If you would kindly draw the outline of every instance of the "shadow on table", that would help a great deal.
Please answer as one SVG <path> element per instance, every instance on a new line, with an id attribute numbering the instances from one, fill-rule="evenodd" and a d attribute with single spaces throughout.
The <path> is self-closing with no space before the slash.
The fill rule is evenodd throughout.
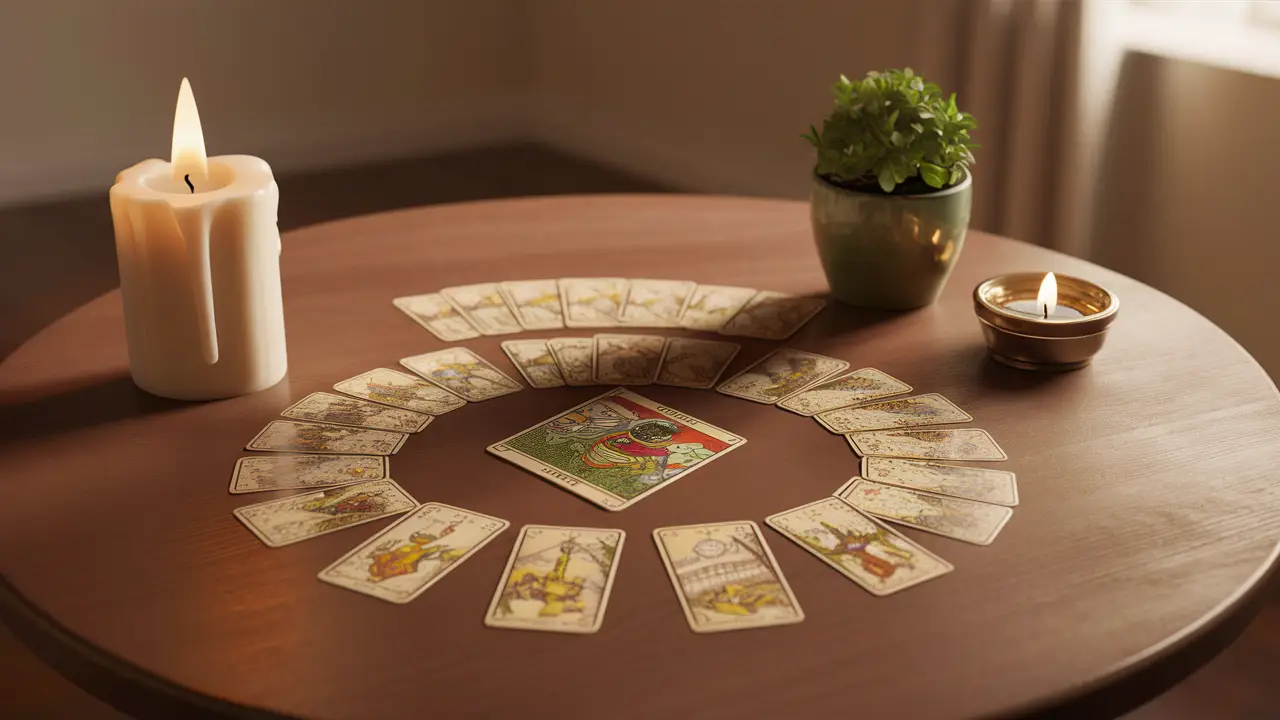
<path id="1" fill-rule="evenodd" d="M 96 377 L 87 384 L 67 389 L 57 388 L 36 389 L 19 397 L 0 397 L 0 441 L 0 447 L 133 417 L 139 417 L 182 409 L 195 403 L 164 399 L 147 393 L 138 388 L 128 374 Z"/>

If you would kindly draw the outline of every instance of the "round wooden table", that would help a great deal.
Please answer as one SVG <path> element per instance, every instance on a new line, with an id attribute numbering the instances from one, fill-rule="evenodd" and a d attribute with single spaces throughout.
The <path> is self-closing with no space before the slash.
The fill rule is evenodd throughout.
<path id="1" fill-rule="evenodd" d="M 766 534 L 808 617 L 800 625 L 708 635 L 690 633 L 649 534 L 657 526 L 763 517 L 826 496 L 858 470 L 849 445 L 805 417 L 714 393 L 653 386 L 638 392 L 749 438 L 748 446 L 621 513 L 608 513 L 485 453 L 484 447 L 601 391 L 597 388 L 532 389 L 445 414 L 391 459 L 392 475 L 420 501 L 440 501 L 507 518 L 513 528 L 407 606 L 393 605 L 318 582 L 315 573 L 391 521 L 345 530 L 280 549 L 268 549 L 232 517 L 233 508 L 286 493 L 231 496 L 228 474 L 246 442 L 291 402 L 354 374 L 443 346 L 392 306 L 391 298 L 479 281 L 568 276 L 673 277 L 807 294 L 825 290 L 802 202 L 710 197 L 617 196 L 517 200 L 447 205 L 345 220 L 286 234 L 282 261 L 290 357 L 288 379 L 257 395 L 204 404 L 173 403 L 143 394 L 129 381 L 118 292 L 102 296 L 45 329 L 0 366 L 4 419 L 0 442 L 0 566 L 6 622 L 45 659 L 80 684 L 130 713 L 159 718 L 218 716 L 339 718 L 496 717 L 722 718 L 869 715 L 921 719 L 1003 714 L 1115 713 L 1151 698 L 1212 657 L 1249 621 L 1276 561 L 1280 524 L 1280 403 L 1271 380 L 1230 337 L 1184 305 L 1131 279 L 1063 255 L 974 231 L 940 302 L 897 315 L 832 306 L 786 344 L 890 371 L 922 392 L 944 392 L 1001 442 L 1020 481 L 1021 504 L 995 544 L 984 548 L 906 529 L 905 533 L 956 565 L 954 573 L 888 598 L 875 598 L 771 530 Z M 527 523 L 622 527 L 630 534 L 603 629 L 588 637 L 488 629 L 481 622 L 518 528 Z M 1047 269 L 1093 279 L 1119 294 L 1124 308 L 1094 366 L 1069 374 L 1030 374 L 989 361 L 970 302 L 973 286 L 992 274 Z M 514 375 L 496 336 L 466 343 Z M 777 345 L 747 340 L 730 374 Z M 590 335 L 592 330 L 562 330 L 525 336 Z"/>

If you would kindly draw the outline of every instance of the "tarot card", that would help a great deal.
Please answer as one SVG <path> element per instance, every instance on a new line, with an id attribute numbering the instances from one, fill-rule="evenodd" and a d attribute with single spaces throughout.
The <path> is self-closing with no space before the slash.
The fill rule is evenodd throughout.
<path id="1" fill-rule="evenodd" d="M 444 297 L 437 293 L 394 298 L 392 302 L 399 309 L 442 341 L 451 342 L 479 337 L 480 333 L 469 321 L 455 310 Z"/>
<path id="2" fill-rule="evenodd" d="M 845 435 L 856 454 L 864 457 L 873 456 L 931 460 L 980 461 L 1007 461 L 1007 456 L 986 431 L 975 429 L 936 430 L 930 429 L 908 429 L 859 432 Z"/>
<path id="3" fill-rule="evenodd" d="M 657 528 L 653 533 L 658 549 L 691 629 L 697 634 L 799 623 L 804 619 L 803 612 L 756 523 L 749 521 Z"/>
<path id="4" fill-rule="evenodd" d="M 745 439 L 619 387 L 486 448 L 489 452 L 610 511 L 621 510 L 746 443 Z"/>
<path id="5" fill-rule="evenodd" d="M 1019 504 L 1015 473 L 999 470 L 948 465 L 931 462 L 880 457 L 864 457 L 862 461 L 862 477 L 870 481 L 988 503 L 1013 507 Z"/>
<path id="6" fill-rule="evenodd" d="M 554 338 L 548 341 L 548 346 L 567 385 L 572 386 L 588 386 L 596 384 L 594 378 L 594 361 L 595 357 L 594 342 L 593 338 Z"/>
<path id="7" fill-rule="evenodd" d="M 492 627 L 574 633 L 593 633 L 601 628 L 625 538 L 623 530 L 525 525 L 518 537 L 485 618 L 485 625 Z"/>
<path id="8" fill-rule="evenodd" d="M 722 393 L 760 403 L 771 404 L 806 387 L 847 369 L 849 362 L 789 348 L 781 348 L 771 353 L 719 385 L 716 390 Z"/>
<path id="9" fill-rule="evenodd" d="M 1012 508 L 928 493 L 916 490 L 871 482 L 861 478 L 854 478 L 837 492 L 836 497 L 846 501 L 864 512 L 892 522 L 978 545 L 990 545 L 1013 514 Z"/>
<path id="10" fill-rule="evenodd" d="M 694 292 L 680 320 L 680 326 L 694 330 L 719 331 L 758 291 L 754 289 L 742 287 L 709 285 L 699 285 Z"/>
<path id="11" fill-rule="evenodd" d="M 466 405 L 466 401 L 442 389 L 415 376 L 388 368 L 378 368 L 335 384 L 332 388 L 342 393 L 382 404 L 437 416 Z"/>
<path id="12" fill-rule="evenodd" d="M 333 486 L 357 482 L 386 479 L 388 471 L 388 459 L 380 456 L 342 455 L 272 455 L 240 458 L 235 464 L 229 489 L 230 494 L 238 494 L 279 490 Z"/>
<path id="13" fill-rule="evenodd" d="M 779 341 L 788 339 L 826 306 L 826 300 L 821 298 L 797 296 L 771 291 L 760 291 L 729 319 L 719 331 L 724 334 Z"/>
<path id="14" fill-rule="evenodd" d="M 620 314 L 627 290 L 628 281 L 621 278 L 565 278 L 558 281 L 565 325 L 569 327 L 608 327 L 620 324 Z"/>
<path id="15" fill-rule="evenodd" d="M 656 381 L 658 384 L 699 389 L 712 388 L 741 348 L 738 344 L 730 342 L 673 337 L 668 339 Z"/>
<path id="16" fill-rule="evenodd" d="M 766 523 L 874 595 L 885 596 L 943 575 L 953 570 L 953 566 L 895 531 L 859 511 L 841 499 L 830 497 L 768 517 Z"/>
<path id="17" fill-rule="evenodd" d="M 779 407 L 806 416 L 811 416 L 845 406 L 869 402 L 881 398 L 910 392 L 912 387 L 874 368 L 863 368 L 831 380 L 813 385 L 783 399 L 777 403 Z"/>
<path id="18" fill-rule="evenodd" d="M 524 387 L 472 351 L 464 347 L 453 347 L 447 349 L 401 359 L 400 364 L 427 380 L 470 402 L 478 402 L 521 391 Z"/>
<path id="19" fill-rule="evenodd" d="M 408 511 L 417 505 L 416 501 L 393 480 L 384 479 L 330 488 L 241 507 L 234 510 L 234 515 L 268 547 L 280 547 L 370 521 Z"/>
<path id="20" fill-rule="evenodd" d="M 522 327 L 499 291 L 497 283 L 480 283 L 470 285 L 444 288 L 440 290 L 440 294 L 477 329 L 484 335 L 496 335 L 522 332 Z"/>
<path id="21" fill-rule="evenodd" d="M 652 327 L 673 327 L 679 325 L 679 321 L 696 287 L 696 283 L 689 281 L 634 279 L 630 281 L 628 293 L 620 317 L 624 324 Z"/>
<path id="22" fill-rule="evenodd" d="M 453 569 L 472 556 L 509 526 L 508 521 L 440 503 L 430 502 L 416 508 L 408 515 L 367 540 L 318 574 L 321 581 L 394 603 L 403 604 L 411 601 Z"/>
<path id="23" fill-rule="evenodd" d="M 819 414 L 814 418 L 831 432 L 840 434 L 863 431 L 926 426 L 967 422 L 972 421 L 972 417 L 938 393 L 929 394 L 884 401 L 853 407 L 840 408 Z"/>
<path id="24" fill-rule="evenodd" d="M 433 419 L 431 415 L 387 406 L 350 397 L 324 392 L 317 392 L 309 395 L 282 412 L 282 416 L 293 419 L 413 433 L 421 431 Z"/>
<path id="25" fill-rule="evenodd" d="M 625 335 L 597 334 L 594 338 L 594 377 L 597 384 L 614 385 L 647 385 L 653 382 L 658 372 L 665 344 L 665 337 L 649 335 Z"/>
<path id="26" fill-rule="evenodd" d="M 533 388 L 544 388 L 561 387 L 566 384 L 558 366 L 545 340 L 529 339 L 503 342 L 501 346 L 517 369 Z"/>
<path id="27" fill-rule="evenodd" d="M 555 329 L 564 327 L 563 318 L 563 311 L 558 283 L 553 279 L 512 281 L 499 283 L 499 289 L 520 324 L 527 330 Z"/>
<path id="28" fill-rule="evenodd" d="M 245 450 L 272 452 L 363 455 L 393 455 L 402 447 L 409 436 L 404 433 L 321 423 L 274 420 L 247 444 Z"/>

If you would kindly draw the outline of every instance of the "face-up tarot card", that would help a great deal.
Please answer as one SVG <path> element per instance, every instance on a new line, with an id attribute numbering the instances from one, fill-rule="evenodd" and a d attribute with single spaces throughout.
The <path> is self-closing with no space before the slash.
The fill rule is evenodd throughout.
<path id="1" fill-rule="evenodd" d="M 724 334 L 779 341 L 788 339 L 826 306 L 826 299 L 790 295 L 772 291 L 760 291 L 737 312 L 719 331 Z"/>
<path id="2" fill-rule="evenodd" d="M 975 429 L 937 430 L 927 429 L 913 430 L 909 429 L 860 432 L 847 434 L 848 441 L 858 455 L 933 460 L 980 461 L 1007 461 L 1007 456 L 986 431 Z"/>
<path id="3" fill-rule="evenodd" d="M 628 281 L 621 278 L 566 278 L 558 280 L 565 325 L 569 327 L 608 327 L 620 324 L 620 314 L 627 290 Z"/>
<path id="4" fill-rule="evenodd" d="M 340 382 L 333 386 L 338 392 L 382 404 L 437 416 L 466 405 L 466 401 L 453 394 L 410 374 L 387 368 L 378 368 Z"/>
<path id="5" fill-rule="evenodd" d="M 492 627 L 574 633 L 593 633 L 601 628 L 626 534 L 622 530 L 526 525 L 518 537 L 485 619 L 485 624 Z"/>
<path id="6" fill-rule="evenodd" d="M 708 389 L 713 387 L 740 349 L 740 345 L 730 342 L 673 337 L 668 339 L 660 368 L 656 380 L 658 384 L 699 389 Z"/>
<path id="7" fill-rule="evenodd" d="M 745 439 L 619 387 L 489 447 L 487 451 L 610 511 L 623 509 L 746 443 Z"/>
<path id="8" fill-rule="evenodd" d="M 798 623 L 804 619 L 803 612 L 756 523 L 748 521 L 658 528 L 652 533 L 691 630 L 698 633 L 718 632 Z"/>
<path id="9" fill-rule="evenodd" d="M 563 314 L 558 283 L 553 279 L 512 281 L 500 283 L 499 288 L 520 324 L 527 330 L 555 329 L 564 327 Z"/>
<path id="10" fill-rule="evenodd" d="M 647 385 L 654 381 L 660 365 L 666 338 L 649 335 L 625 335 L 597 334 L 594 338 L 594 375 L 597 383 L 607 385 Z"/>
<path id="11" fill-rule="evenodd" d="M 567 385 L 572 386 L 587 386 L 594 385 L 594 340 L 590 338 L 554 338 L 548 341 L 548 346 Z"/>
<path id="12" fill-rule="evenodd" d="M 532 387 L 540 389 L 565 386 L 565 381 L 546 341 L 537 339 L 524 339 L 503 342 L 501 347 L 521 374 Z"/>
<path id="13" fill-rule="evenodd" d="M 970 422 L 972 417 L 938 393 L 903 398 L 832 410 L 817 415 L 815 419 L 833 433 L 841 434 L 873 430 L 904 428 Z"/>
<path id="14" fill-rule="evenodd" d="M 244 449 L 252 451 L 301 453 L 367 455 L 391 455 L 397 453 L 409 436 L 403 433 L 321 423 L 275 420 L 268 424 Z"/>
<path id="15" fill-rule="evenodd" d="M 680 318 L 696 287 L 696 283 L 689 281 L 634 279 L 630 281 L 628 294 L 621 313 L 621 318 L 624 324 L 650 327 L 678 327 Z"/>
<path id="16" fill-rule="evenodd" d="M 479 337 L 480 333 L 438 293 L 393 298 L 393 305 L 399 309 L 442 341 L 451 342 Z"/>
<path id="17" fill-rule="evenodd" d="M 716 389 L 721 393 L 765 404 L 771 404 L 812 384 L 847 369 L 849 362 L 798 350 L 781 347 L 719 385 Z"/>
<path id="18" fill-rule="evenodd" d="M 523 329 L 503 298 L 496 283 L 481 283 L 440 289 L 440 294 L 474 326 L 484 335 L 493 335 L 517 333 Z"/>
<path id="19" fill-rule="evenodd" d="M 405 517 L 355 548 L 318 574 L 321 581 L 397 604 L 409 603 L 446 574 L 473 555 L 510 525 L 506 520 L 431 501 L 418 507 Z"/>
<path id="20" fill-rule="evenodd" d="M 464 347 L 452 347 L 447 349 L 401 359 L 400 364 L 427 380 L 470 402 L 479 402 L 522 390 L 521 385 L 472 351 Z"/>
<path id="21" fill-rule="evenodd" d="M 836 491 L 835 496 L 848 502 L 864 512 L 892 522 L 979 545 L 990 545 L 1014 512 L 1008 507 L 926 493 L 917 490 L 871 482 L 861 478 L 854 478 Z"/>
<path id="22" fill-rule="evenodd" d="M 769 525 L 874 595 L 885 596 L 948 573 L 954 569 L 952 565 L 838 498 L 830 497 L 766 518 Z"/>
<path id="23" fill-rule="evenodd" d="M 880 457 L 865 457 L 862 461 L 862 477 L 870 481 L 999 505 L 1015 506 L 1019 503 L 1015 474 L 1007 471 L 939 464 L 933 462 Z"/>
<path id="24" fill-rule="evenodd" d="M 280 547 L 370 521 L 404 512 L 416 506 L 417 502 L 392 479 L 384 479 L 330 488 L 237 508 L 233 514 L 265 544 L 270 547 Z"/>
<path id="25" fill-rule="evenodd" d="M 717 331 L 750 300 L 757 294 L 757 290 L 751 288 L 711 285 L 699 285 L 694 292 L 680 320 L 681 326 L 694 330 Z"/>
<path id="26" fill-rule="evenodd" d="M 814 385 L 781 400 L 777 406 L 805 416 L 811 416 L 838 408 L 868 402 L 886 397 L 910 392 L 912 387 L 875 368 L 863 368 L 833 379 Z"/>
<path id="27" fill-rule="evenodd" d="M 293 419 L 413 433 L 419 432 L 432 420 L 432 416 L 410 410 L 395 408 L 350 397 L 323 392 L 317 392 L 309 395 L 282 412 L 282 416 Z"/>
<path id="28" fill-rule="evenodd" d="M 380 456 L 340 455 L 273 455 L 241 458 L 235 464 L 229 490 L 230 494 L 237 494 L 292 489 L 334 486 L 357 482 L 386 479 L 388 470 L 388 459 Z"/>

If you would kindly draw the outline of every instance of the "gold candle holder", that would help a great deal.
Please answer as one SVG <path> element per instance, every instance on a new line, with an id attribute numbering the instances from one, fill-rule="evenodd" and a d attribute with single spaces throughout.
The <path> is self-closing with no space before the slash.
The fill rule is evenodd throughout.
<path id="1" fill-rule="evenodd" d="M 1108 327 L 1118 315 L 1119 299 L 1115 294 L 1089 281 L 1069 276 L 1056 276 L 1057 288 L 1056 297 L 1046 303 L 1043 296 L 1045 290 L 1052 291 L 1053 278 L 1042 273 L 1016 273 L 992 278 L 978 285 L 974 292 L 974 307 L 992 358 L 1006 365 L 1020 369 L 1058 371 L 1075 370 L 1088 365 L 1103 343 Z"/>

